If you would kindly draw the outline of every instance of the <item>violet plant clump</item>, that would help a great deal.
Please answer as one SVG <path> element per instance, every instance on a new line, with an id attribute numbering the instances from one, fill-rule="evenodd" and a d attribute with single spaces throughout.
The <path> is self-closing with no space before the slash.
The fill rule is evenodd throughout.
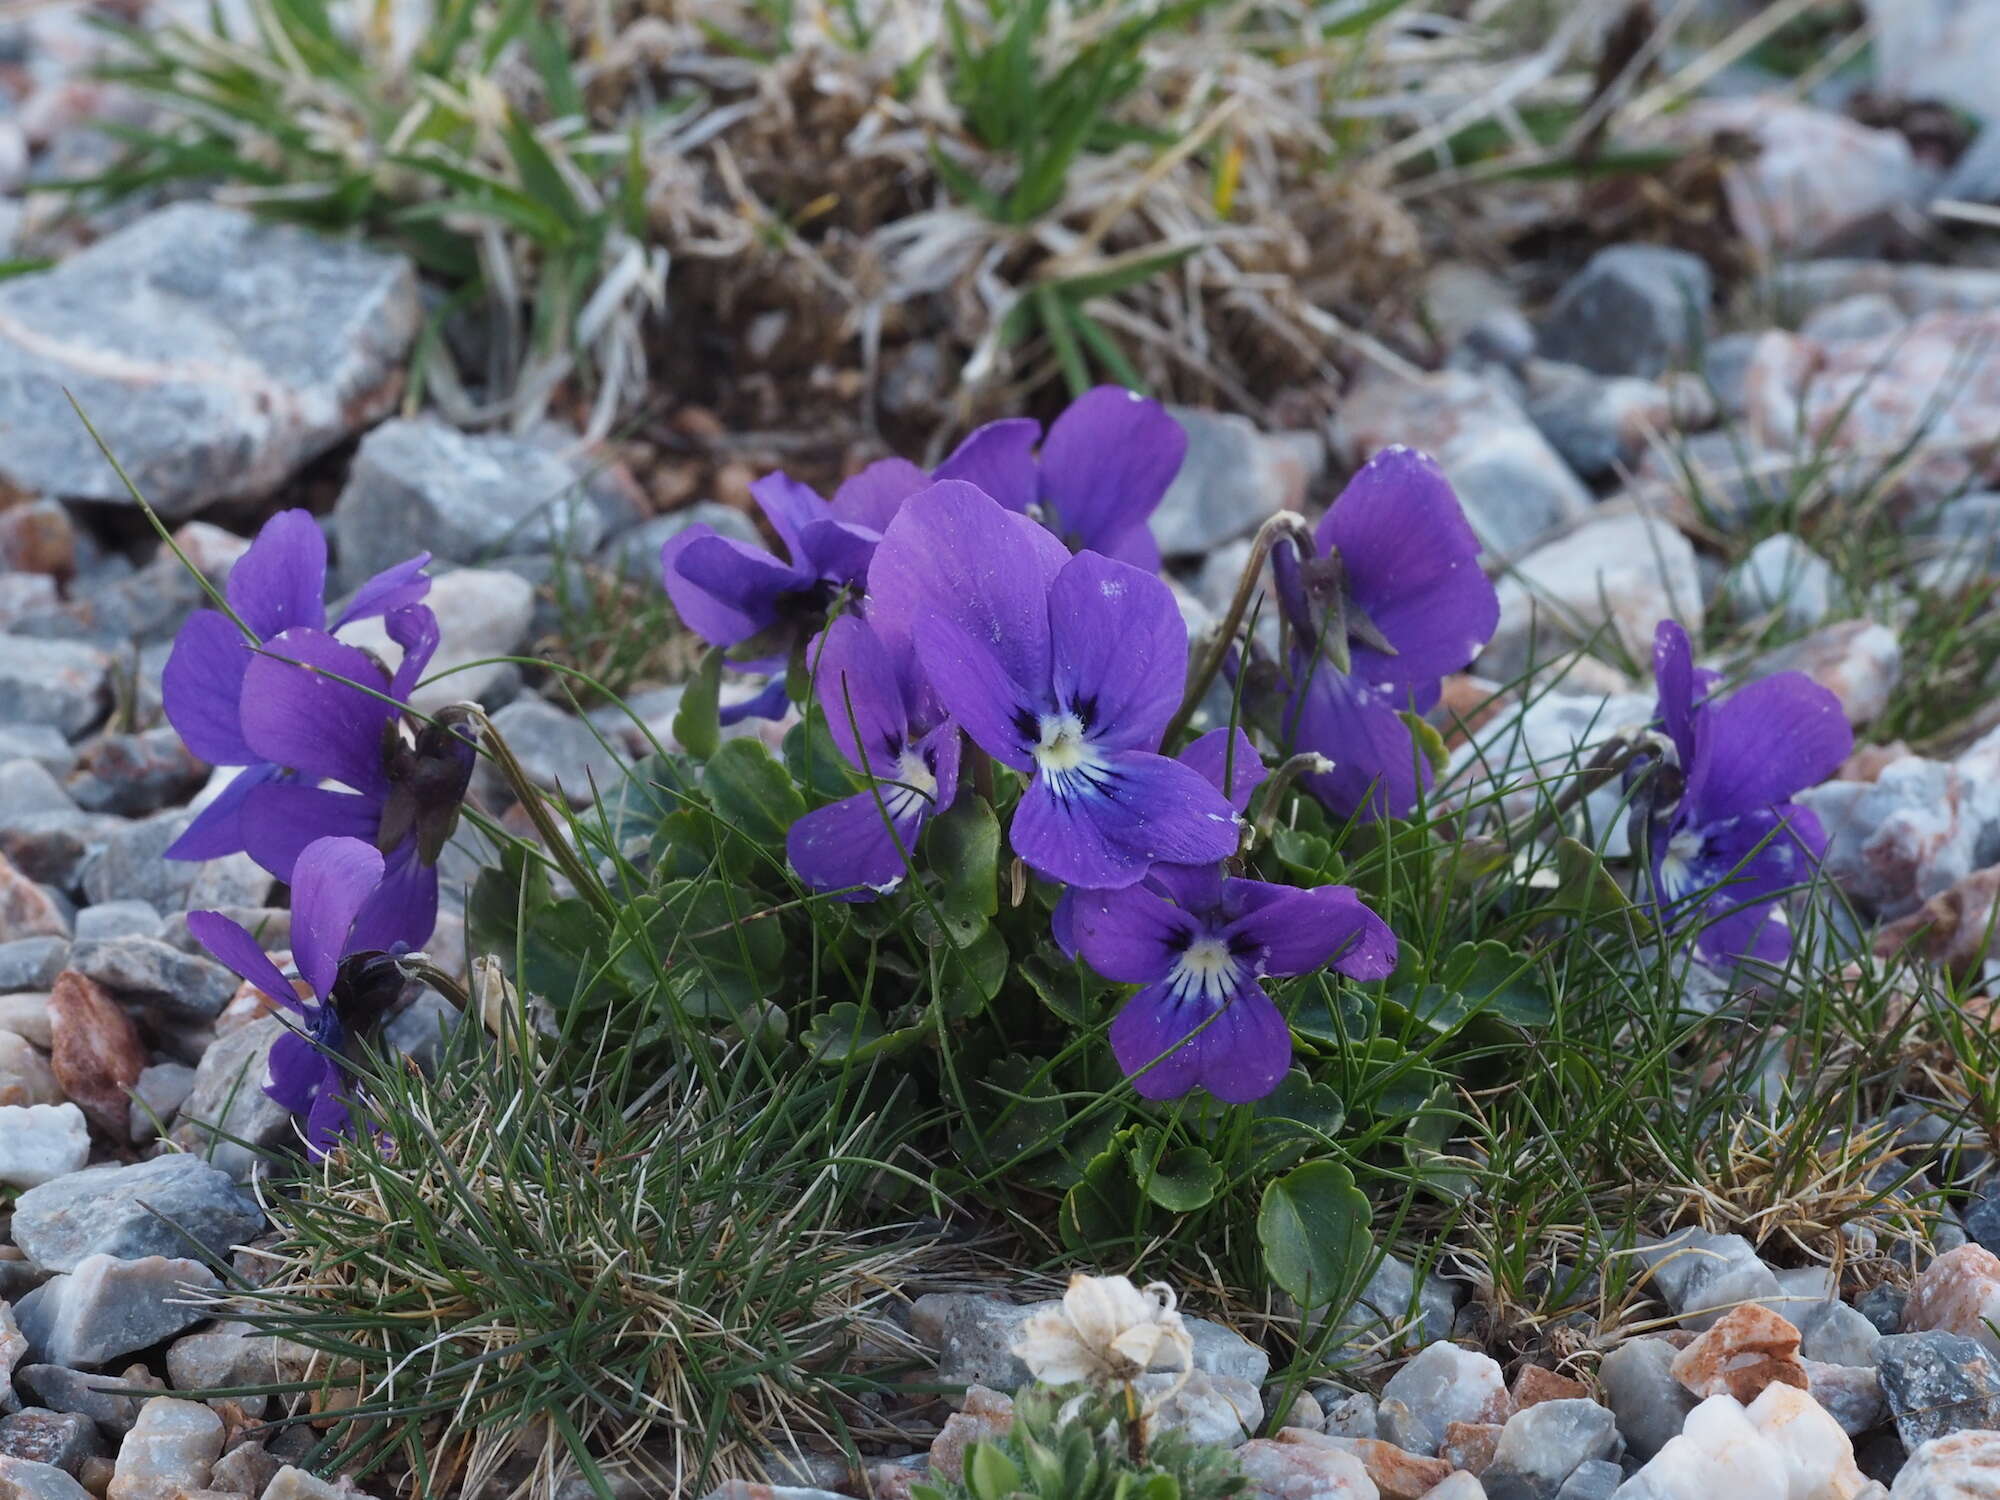
<path id="1" fill-rule="evenodd" d="M 1403 1140 L 1462 1086 L 1458 1076 L 1558 1018 L 1549 937 L 1595 919 L 1593 907 L 1517 875 L 1526 843 L 1553 850 L 1540 828 L 1486 835 L 1477 810 L 1429 811 L 1436 735 L 1423 717 L 1496 627 L 1498 601 L 1450 483 L 1422 454 L 1391 448 L 1365 464 L 1315 528 L 1282 513 L 1259 530 L 1235 603 L 1195 651 L 1146 525 L 1184 458 L 1186 436 L 1158 404 L 1106 388 L 1088 393 L 1049 427 L 1013 420 L 978 429 L 934 471 L 885 459 L 822 497 L 780 474 L 756 486 L 778 553 L 690 527 L 662 555 L 667 592 L 686 624 L 716 649 L 674 723 L 682 749 L 659 749 L 585 817 L 541 797 L 497 738 L 485 744 L 537 831 L 478 879 L 464 912 L 471 952 L 495 955 L 554 1050 L 601 1024 L 636 1081 L 673 1066 L 712 1067 L 718 1042 L 759 1061 L 914 1077 L 951 1121 L 944 1187 L 1056 1196 L 1066 1246 L 1138 1248 L 1210 1214 L 1233 1241 L 1248 1213 L 1268 1279 L 1304 1306 L 1327 1304 L 1363 1274 L 1368 1208 L 1356 1172 L 1408 1169 L 1341 1142 Z M 270 1079 L 320 1150 L 342 1130 L 353 1005 L 431 935 L 439 858 L 471 779 L 475 709 L 418 721 L 405 706 L 437 643 L 417 560 L 349 609 L 376 608 L 403 656 L 392 669 L 326 628 L 323 552 L 291 521 L 261 539 L 230 589 L 244 626 L 217 614 L 189 631 L 168 684 L 169 711 L 248 782 L 202 829 L 214 852 L 241 847 L 294 886 L 300 972 L 314 1000 L 298 1002 L 240 929 L 204 916 L 197 934 L 295 1017 Z M 1824 838 L 1791 796 L 1838 765 L 1849 736 L 1827 694 L 1783 676 L 1717 699 L 1676 626 L 1661 627 L 1659 732 L 1627 753 L 1642 896 L 1710 960 L 1784 956 L 1780 900 L 1810 875 Z M 725 715 L 713 690 L 723 663 L 772 675 L 757 699 Z M 1280 629 L 1273 654 L 1248 626 L 1266 562 Z M 1593 853 L 1567 839 L 1614 898 L 1617 921 L 1634 914 Z M 769 717 L 755 735 L 724 736 L 727 717 Z M 1355 1225 L 1337 1254 L 1310 1225 Z"/>

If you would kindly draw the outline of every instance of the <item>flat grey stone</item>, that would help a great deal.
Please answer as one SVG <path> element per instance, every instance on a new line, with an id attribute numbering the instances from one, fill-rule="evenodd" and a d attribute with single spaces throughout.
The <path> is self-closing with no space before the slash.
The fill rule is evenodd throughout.
<path id="1" fill-rule="evenodd" d="M 134 936 L 156 937 L 161 927 L 161 916 L 147 901 L 127 899 L 86 906 L 77 911 L 74 936 L 78 942 Z"/>
<path id="2" fill-rule="evenodd" d="M 214 1020 L 234 995 L 240 982 L 236 974 L 210 959 L 183 952 L 153 937 L 128 936 L 76 942 L 70 953 L 67 966 L 100 983 L 120 999 L 151 1005 L 176 1017 L 196 1021 Z"/>
<path id="3" fill-rule="evenodd" d="M 714 500 L 706 500 L 644 521 L 619 537 L 604 551 L 605 560 L 621 576 L 635 582 L 658 584 L 662 573 L 661 553 L 666 542 L 694 524 L 705 524 L 719 535 L 755 545 L 761 545 L 755 523 L 742 512 Z"/>
<path id="4" fill-rule="evenodd" d="M 263 1092 L 268 1052 L 286 1025 L 277 1016 L 265 1016 L 222 1035 L 209 1045 L 197 1066 L 193 1089 L 181 1109 L 170 1139 L 183 1150 L 195 1153 L 236 1182 L 248 1181 L 267 1154 L 295 1140 L 293 1116 Z"/>
<path id="5" fill-rule="evenodd" d="M 69 810 L 23 814 L 0 825 L 0 853 L 30 879 L 67 891 L 77 891 L 85 864 L 106 839 L 114 837 L 127 826 L 121 819 Z"/>
<path id="6" fill-rule="evenodd" d="M 236 210 L 191 201 L 157 210 L 49 269 L 0 284 L 0 428 L 10 435 L 0 454 L 0 473 L 18 488 L 61 497 L 129 503 L 129 494 L 68 405 L 69 390 L 145 496 L 168 517 L 186 516 L 217 500 L 266 496 L 308 461 L 390 408 L 401 389 L 401 368 L 422 319 L 413 270 L 407 260 L 295 228 L 269 225 Z"/>
<path id="7" fill-rule="evenodd" d="M 108 1449 L 94 1422 L 79 1413 L 58 1412 L 42 1408 L 29 1408 L 0 1419 L 0 1455 L 49 1465 L 75 1477 L 85 1459 L 108 1456 Z"/>
<path id="8" fill-rule="evenodd" d="M 1637 1258 L 1653 1269 L 1652 1286 L 1674 1312 L 1681 1315 L 1683 1327 L 1704 1331 L 1732 1307 L 1746 1301 L 1771 1302 L 1784 1294 L 1774 1274 L 1763 1264 L 1748 1241 L 1739 1235 L 1713 1235 L 1697 1230 L 1687 1230 L 1640 1247 Z"/>
<path id="9" fill-rule="evenodd" d="M 1491 1464 L 1481 1476 L 1490 1500 L 1555 1500 L 1567 1480 L 1584 1463 L 1611 1458 L 1619 1447 L 1619 1436 L 1612 1411 L 1584 1398 L 1541 1402 L 1515 1414 L 1505 1423 Z"/>
<path id="10" fill-rule="evenodd" d="M 148 1065 L 134 1084 L 130 1116 L 130 1131 L 135 1142 L 144 1143 L 159 1135 L 170 1123 L 191 1092 L 195 1078 L 195 1069 L 182 1063 L 167 1062 Z"/>
<path id="11" fill-rule="evenodd" d="M 147 815 L 190 799 L 208 779 L 208 768 L 188 751 L 177 731 L 165 724 L 135 734 L 103 733 L 84 744 L 79 760 L 66 785 L 76 803 L 88 811 L 113 813 L 127 817 Z"/>
<path id="12" fill-rule="evenodd" d="M 1590 1460 L 1578 1466 L 1557 1492 L 1557 1500 L 1610 1500 L 1623 1481 L 1623 1471 L 1617 1463 L 1607 1460 Z"/>
<path id="13" fill-rule="evenodd" d="M 1789 533 L 1777 533 L 1756 544 L 1724 582 L 1723 595 L 1740 616 L 1750 617 L 1775 612 L 1787 627 L 1798 632 L 1815 628 L 1828 620 L 1841 594 L 1841 585 L 1831 566 L 1797 537 Z"/>
<path id="14" fill-rule="evenodd" d="M 1266 435 L 1244 416 L 1176 406 L 1169 413 L 1188 435 L 1188 446 L 1183 464 L 1149 519 L 1149 527 L 1164 557 L 1199 557 L 1229 541 L 1252 534 L 1269 516 L 1302 498 L 1309 483 L 1325 465 L 1324 442 L 1315 434 Z"/>
<path id="15" fill-rule="evenodd" d="M 189 910 L 261 905 L 275 882 L 244 853 L 204 862 L 167 860 L 163 853 L 191 821 L 191 814 L 175 809 L 138 821 L 112 823 L 83 863 L 80 873 L 83 894 L 90 904 L 129 899 L 145 900 L 162 911 L 183 912 Z"/>
<path id="16" fill-rule="evenodd" d="M 1905 1447 L 1913 1451 L 1926 1441 L 1964 1429 L 2000 1429 L 2000 1371 L 1979 1343 L 1941 1330 L 1884 1336 L 1878 1345 L 1878 1376 L 1882 1391 Z"/>
<path id="17" fill-rule="evenodd" d="M 533 784 L 547 791 L 560 790 L 573 808 L 591 806 L 600 792 L 614 789 L 622 779 L 623 760 L 587 722 L 540 698 L 528 696 L 509 704 L 493 715 L 493 723 Z M 481 776 L 498 781 L 489 768 L 482 763 Z"/>
<path id="18" fill-rule="evenodd" d="M 110 656 L 94 647 L 73 641 L 44 639 L 18 634 L 0 634 L 0 720 L 12 724 L 42 724 L 73 737 L 82 733 L 102 716 L 109 702 Z M 5 294 L 10 283 L 0 283 L 0 430 L 5 430 Z M 7 460 L 0 455 L 0 470 Z"/>
<path id="19" fill-rule="evenodd" d="M 1657 246 L 1632 244 L 1601 249 L 1560 291 L 1540 331 L 1540 352 L 1546 357 L 1574 363 L 1602 374 L 1657 376 L 1699 343 L 1713 287 L 1707 265 L 1693 254 Z"/>
<path id="20" fill-rule="evenodd" d="M 476 563 L 508 551 L 565 551 L 584 557 L 597 550 L 605 525 L 568 462 L 536 444 L 498 434 L 470 434 L 430 417 L 385 422 L 364 437 L 332 515 L 342 578 L 350 585 L 424 550 L 447 562 Z"/>
<path id="21" fill-rule="evenodd" d="M 1908 1299 L 1908 1290 L 1884 1283 L 1868 1289 L 1857 1296 L 1853 1305 L 1879 1331 L 1885 1335 L 1901 1333 L 1904 1308 Z"/>
<path id="22" fill-rule="evenodd" d="M 9 1500 L 96 1500 L 79 1483 L 57 1467 L 22 1458 L 0 1455 L 0 1493 L 6 1494 Z"/>
<path id="23" fill-rule="evenodd" d="M 51 726 L 34 724 L 0 724 L 0 789 L 5 786 L 5 766 L 16 760 L 30 760 L 40 765 L 54 777 L 65 776 L 75 763 L 76 752 L 62 734 Z M 0 810 L 6 807 L 5 792 L 0 790 Z"/>
<path id="24" fill-rule="evenodd" d="M 1833 1365 L 1874 1366 L 1882 1333 L 1865 1315 L 1845 1303 L 1830 1300 L 1812 1305 L 1802 1310 L 1778 1310 L 1797 1326 L 1801 1334 L 1801 1352 L 1804 1358 Z"/>
<path id="25" fill-rule="evenodd" d="M 1650 1459 L 1671 1439 L 1679 1435 L 1686 1416 L 1698 1403 L 1670 1372 L 1677 1352 L 1674 1346 L 1661 1338 L 1634 1338 L 1605 1354 L 1599 1368 L 1599 1382 L 1628 1450 L 1640 1460 Z"/>
<path id="26" fill-rule="evenodd" d="M 463 1017 L 458 1009 L 433 990 L 426 988 L 382 1027 L 381 1040 L 428 1072 L 434 1067 L 448 1037 Z"/>
<path id="27" fill-rule="evenodd" d="M 0 944 L 0 993 L 48 989 L 63 968 L 71 946 L 69 939 L 55 935 L 20 939 Z"/>
<path id="28" fill-rule="evenodd" d="M 61 1365 L 39 1363 L 21 1367 L 16 1373 L 16 1381 L 28 1397 L 48 1409 L 85 1416 L 110 1437 L 120 1437 L 135 1422 L 140 1403 L 137 1397 L 118 1393 L 118 1387 L 130 1384 L 117 1375 L 87 1373 Z"/>
<path id="29" fill-rule="evenodd" d="M 59 773 L 44 760 L 18 754 L 0 764 L 0 827 L 10 827 L 23 817 L 39 814 L 78 812 L 77 804 L 57 778 Z M 19 734 L 30 729 L 42 730 L 68 746 L 58 730 L 49 725 L 24 726 L 11 731 Z"/>
<path id="30" fill-rule="evenodd" d="M 55 1276 L 23 1297 L 16 1308 L 17 1318 L 35 1356 L 41 1361 L 77 1368 L 93 1367 L 145 1348 L 209 1318 L 202 1307 L 187 1305 L 191 1292 L 220 1290 L 220 1281 L 201 1261 L 155 1257 L 123 1259 L 101 1254 L 88 1257 L 71 1272 Z"/>
<path id="31" fill-rule="evenodd" d="M 177 1153 L 127 1165 L 94 1167 L 53 1180 L 22 1193 L 15 1206 L 12 1230 L 15 1243 L 42 1266 L 59 1271 L 71 1271 L 92 1255 L 105 1254 L 125 1259 L 186 1255 L 197 1245 L 218 1256 L 255 1236 L 265 1225 L 262 1211 L 227 1175 L 193 1156 Z"/>

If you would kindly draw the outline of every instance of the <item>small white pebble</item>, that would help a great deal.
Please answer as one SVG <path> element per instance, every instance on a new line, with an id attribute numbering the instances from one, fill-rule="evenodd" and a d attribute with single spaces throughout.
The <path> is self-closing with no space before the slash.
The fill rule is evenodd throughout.
<path id="1" fill-rule="evenodd" d="M 89 1137 L 86 1119 L 76 1104 L 67 1102 L 59 1104 L 13 1105 L 0 1106 L 0 1183 L 28 1189 L 80 1170 L 89 1162 Z"/>

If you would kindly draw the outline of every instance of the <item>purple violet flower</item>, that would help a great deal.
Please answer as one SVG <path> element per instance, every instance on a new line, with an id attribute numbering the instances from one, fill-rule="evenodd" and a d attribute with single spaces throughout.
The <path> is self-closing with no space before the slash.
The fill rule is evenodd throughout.
<path id="1" fill-rule="evenodd" d="M 1333 762 L 1333 770 L 1304 777 L 1302 782 L 1336 816 L 1370 818 L 1407 816 L 1432 776 L 1400 712 L 1425 712 L 1436 703 L 1443 677 L 1470 664 L 1498 624 L 1498 595 L 1477 564 L 1480 546 L 1447 480 L 1431 458 L 1394 446 L 1377 454 L 1356 474 L 1315 530 L 1317 555 L 1300 559 L 1289 545 L 1273 549 L 1273 568 L 1280 604 L 1296 637 L 1287 663 L 1282 738 L 1295 750 L 1319 752 Z"/>
<path id="2" fill-rule="evenodd" d="M 1357 980 L 1384 978 L 1395 966 L 1397 941 L 1388 926 L 1347 886 L 1324 886 L 1309 890 L 1226 876 L 1218 865 L 1199 868 L 1159 865 L 1139 886 L 1081 893 L 1074 912 L 1077 941 L 1085 959 L 1105 979 L 1142 985 L 1115 1017 L 1109 1034 L 1117 1061 L 1142 1097 L 1170 1100 L 1199 1087 L 1226 1103 L 1252 1102 L 1272 1092 L 1291 1063 L 1290 1029 L 1260 982 L 1263 978 L 1304 974 L 1328 965 Z"/>
<path id="3" fill-rule="evenodd" d="M 291 773 L 256 784 L 241 801 L 239 819 L 246 849 L 265 869 L 288 881 L 307 846 L 335 835 L 365 841 L 385 856 L 386 867 L 354 921 L 354 943 L 367 949 L 421 948 L 435 925 L 438 885 L 436 862 L 452 832 L 475 764 L 476 749 L 449 708 L 418 730 L 413 745 L 401 730 L 402 704 L 437 645 L 436 622 L 427 609 L 405 609 L 390 613 L 386 627 L 405 655 L 392 677 L 372 655 L 320 631 L 298 626 L 271 639 L 249 664 L 242 682 L 241 737 L 256 756 Z"/>
<path id="4" fill-rule="evenodd" d="M 804 882 L 817 891 L 850 891 L 843 899 L 866 900 L 894 889 L 906 872 L 906 860 L 929 817 L 950 807 L 956 793 L 960 755 L 959 733 L 920 674 L 913 643 L 905 636 L 883 631 L 850 614 L 835 619 L 807 653 L 814 668 L 815 692 L 837 746 L 852 765 L 874 779 L 874 786 L 805 815 L 793 824 L 786 839 L 789 860 Z"/>
<path id="5" fill-rule="evenodd" d="M 1655 904 L 1672 928 L 1700 922 L 1697 949 L 1709 962 L 1728 967 L 1743 957 L 1780 965 L 1790 951 L 1790 930 L 1774 913 L 1783 893 L 1808 879 L 1826 850 L 1826 835 L 1814 812 L 1788 800 L 1796 793 L 1830 778 L 1852 750 L 1852 733 L 1836 695 L 1799 672 L 1783 672 L 1752 682 L 1718 703 L 1710 696 L 1719 678 L 1693 666 L 1691 643 L 1681 625 L 1668 619 L 1657 625 L 1654 650 L 1659 722 L 1676 749 L 1681 791 L 1667 806 L 1634 812 L 1650 859 Z"/>
<path id="6" fill-rule="evenodd" d="M 1009 510 L 1042 522 L 1073 551 L 1089 550 L 1157 573 L 1162 562 L 1147 521 L 1183 465 L 1187 434 L 1159 403 L 1117 386 L 1099 386 L 1078 397 L 1051 425 L 1045 440 L 1039 422 L 1021 417 L 993 421 L 975 430 L 929 475 L 900 457 L 882 460 L 858 473 L 848 485 L 867 491 L 885 527 L 901 502 L 936 480 L 960 480 L 977 486 Z"/>
<path id="7" fill-rule="evenodd" d="M 263 1092 L 303 1121 L 307 1153 L 315 1160 L 327 1155 L 350 1128 L 349 1100 L 354 1086 L 340 1059 L 348 1037 L 370 1027 L 399 994 L 403 981 L 391 957 L 367 950 L 357 939 L 357 920 L 384 875 L 384 857 L 370 845 L 352 838 L 322 838 L 309 845 L 298 858 L 292 884 L 292 953 L 298 971 L 314 998 L 306 1003 L 247 930 L 216 911 L 194 911 L 186 917 L 189 929 L 213 956 L 257 988 L 287 1014 L 292 1026 L 271 1045 Z"/>
<path id="8" fill-rule="evenodd" d="M 1208 782 L 1222 792 L 1238 815 L 1246 813 L 1254 792 L 1267 779 L 1268 771 L 1251 739 L 1240 729 L 1223 728 L 1210 731 L 1186 745 L 1175 759 L 1199 772 Z M 1070 885 L 1062 891 L 1051 914 L 1052 937 L 1066 958 L 1073 960 L 1079 955 L 1074 929 L 1074 910 L 1080 894 L 1078 888 Z"/>
<path id="9" fill-rule="evenodd" d="M 1132 885 L 1155 863 L 1207 864 L 1236 852 L 1238 823 L 1230 803 L 1195 770 L 1155 752 L 1184 688 L 1187 648 L 1185 628 L 1166 584 L 1138 568 L 1087 551 L 1072 558 L 1054 536 L 966 482 L 942 481 L 909 498 L 885 534 L 870 570 L 868 612 L 878 629 L 908 636 L 944 708 L 984 751 L 1031 778 L 1013 814 L 1010 836 L 1014 851 L 1046 878 L 1090 888 Z"/>
<path id="10" fill-rule="evenodd" d="M 763 476 L 750 489 L 786 552 L 784 561 L 763 548 L 722 536 L 705 524 L 693 524 L 667 541 L 661 553 L 664 587 L 685 625 L 713 646 L 734 647 L 755 641 L 782 662 L 792 646 L 816 631 L 840 590 L 860 587 L 881 532 L 895 508 L 888 488 L 860 474 L 842 486 L 831 503 L 781 472 Z"/>
<path id="11" fill-rule="evenodd" d="M 285 769 L 260 757 L 243 739 L 240 718 L 243 679 L 253 656 L 253 642 L 221 611 L 203 610 L 192 615 L 179 631 L 162 677 L 164 712 L 192 753 L 212 766 L 245 766 L 165 852 L 169 859 L 206 860 L 245 849 L 239 812 L 254 788 L 285 776 Z M 232 569 L 223 591 L 229 604 L 259 644 L 292 628 L 326 629 L 326 538 L 308 512 L 294 509 L 272 515 Z M 419 607 L 430 586 L 425 553 L 367 579 L 353 596 L 332 627 Z"/>

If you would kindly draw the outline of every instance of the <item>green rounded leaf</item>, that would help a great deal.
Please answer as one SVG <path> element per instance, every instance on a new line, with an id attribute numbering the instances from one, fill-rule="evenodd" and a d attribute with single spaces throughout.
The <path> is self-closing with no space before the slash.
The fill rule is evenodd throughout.
<path id="1" fill-rule="evenodd" d="M 1195 1146 L 1188 1146 L 1167 1153 L 1153 1164 L 1149 1153 L 1137 1150 L 1133 1154 L 1133 1167 L 1143 1191 L 1152 1202 L 1174 1213 L 1191 1213 L 1209 1205 L 1223 1181 L 1223 1172 L 1207 1151 Z"/>
<path id="2" fill-rule="evenodd" d="M 1369 1204 L 1345 1166 L 1322 1159 L 1298 1167 L 1266 1185 L 1256 1227 L 1267 1271 L 1273 1282 L 1305 1309 L 1326 1305 L 1345 1295 L 1358 1280 L 1372 1255 Z"/>

